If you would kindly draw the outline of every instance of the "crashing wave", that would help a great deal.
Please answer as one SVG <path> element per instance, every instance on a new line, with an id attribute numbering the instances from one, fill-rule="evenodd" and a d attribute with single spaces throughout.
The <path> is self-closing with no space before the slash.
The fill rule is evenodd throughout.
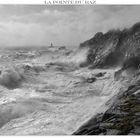
<path id="1" fill-rule="evenodd" d="M 20 72 L 15 68 L 13 68 L 9 69 L 11 68 L 7 68 L 3 70 L 2 71 L 0 77 L 0 85 L 4 86 L 10 89 L 13 89 L 19 87 L 22 80 L 23 80 L 23 76 L 21 72 Z"/>

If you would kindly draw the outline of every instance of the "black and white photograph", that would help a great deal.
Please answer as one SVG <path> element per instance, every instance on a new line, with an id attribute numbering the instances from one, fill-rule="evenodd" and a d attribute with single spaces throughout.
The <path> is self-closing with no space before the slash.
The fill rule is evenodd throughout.
<path id="1" fill-rule="evenodd" d="M 140 5 L 98 5 L 90 3 L 83 5 L 50 5 L 45 2 L 42 4 L 35 5 L 21 4 L 0 4 L 0 136 L 61 136 L 114 135 L 140 135 Z"/>

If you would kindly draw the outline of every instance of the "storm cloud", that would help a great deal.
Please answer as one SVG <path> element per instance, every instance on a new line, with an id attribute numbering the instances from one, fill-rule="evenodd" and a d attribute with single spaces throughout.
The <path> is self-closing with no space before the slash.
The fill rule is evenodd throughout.
<path id="1" fill-rule="evenodd" d="M 55 45 L 78 46 L 82 42 L 92 37 L 97 31 L 105 32 L 110 29 L 126 28 L 131 26 L 135 23 L 140 21 L 140 16 L 139 14 L 140 10 L 140 6 L 120 6 L 122 5 L 115 6 L 111 5 L 105 6 L 106 5 L 82 6 L 61 6 L 33 5 L 0 5 L 0 14 L 1 12 L 0 21 L 0 45 L 3 46 L 43 46 L 48 46 L 52 41 Z"/>

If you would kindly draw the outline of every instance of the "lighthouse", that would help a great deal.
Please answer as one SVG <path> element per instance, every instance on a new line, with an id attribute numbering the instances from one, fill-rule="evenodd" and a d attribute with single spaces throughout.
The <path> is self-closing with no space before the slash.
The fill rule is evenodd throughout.
<path id="1" fill-rule="evenodd" d="M 53 43 L 52 42 L 50 47 L 53 47 Z"/>

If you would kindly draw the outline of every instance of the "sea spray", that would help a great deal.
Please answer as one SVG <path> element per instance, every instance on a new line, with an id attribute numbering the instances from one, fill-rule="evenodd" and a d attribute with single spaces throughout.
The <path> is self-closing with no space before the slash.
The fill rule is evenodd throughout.
<path id="1" fill-rule="evenodd" d="M 89 49 L 90 48 L 81 48 L 83 49 L 78 49 L 68 57 L 65 61 L 68 63 L 74 63 L 78 65 L 80 65 L 80 64 L 85 62 L 86 61 Z"/>
<path id="2" fill-rule="evenodd" d="M 46 64 L 53 63 L 57 64 L 57 63 L 61 64 L 59 63 L 63 64 L 62 63 L 67 65 L 80 66 L 80 64 L 86 62 L 87 57 L 89 49 L 89 48 L 80 48 L 72 52 L 68 55 L 67 55 L 64 53 L 57 51 L 59 52 L 52 52 L 54 51 L 45 54 L 38 58 L 33 60 L 33 63 L 39 64 L 43 64 L 41 65 Z"/>

